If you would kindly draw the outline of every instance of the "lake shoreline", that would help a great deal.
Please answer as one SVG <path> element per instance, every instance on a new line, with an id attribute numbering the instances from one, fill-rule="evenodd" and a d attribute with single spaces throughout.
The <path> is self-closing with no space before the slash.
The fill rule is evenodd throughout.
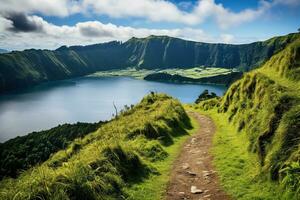
<path id="1" fill-rule="evenodd" d="M 126 105 L 136 104 L 140 101 L 142 97 L 152 91 L 160 93 L 166 93 L 178 99 L 184 103 L 193 103 L 201 92 L 206 89 L 215 92 L 220 96 L 225 92 L 227 88 L 223 86 L 199 84 L 164 83 L 134 79 L 131 77 L 104 77 L 100 78 L 90 77 L 79 77 L 79 78 L 57 81 L 53 81 L 39 85 L 29 89 L 0 96 L 0 142 L 6 141 L 12 138 L 36 131 L 46 130 L 54 127 L 60 124 L 82 122 L 91 123 L 99 121 L 110 120 L 114 111 L 114 103 L 119 111 Z"/>

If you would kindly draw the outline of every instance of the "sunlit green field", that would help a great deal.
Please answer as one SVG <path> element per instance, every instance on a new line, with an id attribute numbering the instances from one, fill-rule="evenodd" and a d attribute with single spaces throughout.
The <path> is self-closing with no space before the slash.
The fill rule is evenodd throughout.
<path id="1" fill-rule="evenodd" d="M 175 75 L 176 74 L 185 77 L 196 79 L 200 78 L 207 77 L 224 74 L 228 74 L 236 70 L 235 69 L 217 68 L 206 68 L 202 66 L 200 67 L 196 67 L 187 69 L 175 68 L 166 69 L 160 70 L 153 70 L 141 69 L 129 68 L 121 70 L 119 70 L 99 71 L 89 76 L 93 77 L 97 77 L 118 76 L 126 76 L 133 77 L 138 79 L 142 79 L 146 76 L 153 73 L 167 73 L 171 75 Z"/>

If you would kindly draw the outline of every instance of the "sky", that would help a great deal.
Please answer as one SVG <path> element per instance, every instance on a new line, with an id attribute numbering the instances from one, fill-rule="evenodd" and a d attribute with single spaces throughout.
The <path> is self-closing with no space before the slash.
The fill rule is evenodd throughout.
<path id="1" fill-rule="evenodd" d="M 0 0 L 0 48 L 10 50 L 20 50 L 33 48 L 40 49 L 55 49 L 63 45 L 85 45 L 116 40 L 124 42 L 132 37 L 146 37 L 150 35 L 166 35 L 201 42 L 241 44 L 264 40 L 269 38 L 294 32 L 300 27 L 300 0 L 190 0 L 71 0 Z"/>

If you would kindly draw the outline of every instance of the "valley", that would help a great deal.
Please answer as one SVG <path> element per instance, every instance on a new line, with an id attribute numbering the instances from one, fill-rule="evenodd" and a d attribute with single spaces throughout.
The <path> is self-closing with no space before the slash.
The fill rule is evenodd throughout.
<path id="1" fill-rule="evenodd" d="M 115 41 L 84 46 L 63 46 L 55 50 L 28 49 L 23 51 L 14 51 L 4 54 L 0 54 L 0 93 L 27 88 L 45 82 L 66 79 L 88 75 L 98 71 L 115 70 L 115 69 L 122 70 L 129 68 L 144 69 L 150 70 L 157 69 L 179 68 L 186 69 L 200 66 L 224 68 L 245 72 L 260 66 L 274 54 L 285 48 L 290 43 L 297 39 L 298 33 L 292 33 L 284 36 L 275 37 L 265 41 L 239 45 L 207 43 L 190 41 L 166 36 L 149 36 L 145 38 L 132 38 L 125 42 Z M 220 77 L 215 80 L 205 82 L 220 82 Z M 157 77 L 154 79 L 162 79 Z"/>
<path id="2" fill-rule="evenodd" d="M 149 36 L 145 38 L 132 38 L 125 42 L 113 42 L 84 46 L 61 47 L 55 50 L 35 50 L 15 51 L 0 55 L 0 92 L 0 128 L 1 132 L 0 199 L 6 200 L 61 199 L 79 200 L 112 199 L 150 200 L 167 199 L 211 199 L 222 200 L 226 199 L 299 200 L 300 190 L 300 33 L 293 33 L 264 41 L 241 45 L 215 44 L 195 42 L 164 36 Z"/>
<path id="3" fill-rule="evenodd" d="M 120 77 L 86 77 L 50 82 L 25 90 L 0 96 L 0 143 L 15 137 L 25 135 L 31 132 L 45 130 L 56 126 L 60 124 L 69 123 L 85 122 L 94 123 L 94 122 L 110 120 L 115 112 L 114 105 L 120 110 L 127 106 L 138 103 L 141 99 L 151 91 L 169 94 L 185 103 L 192 103 L 203 90 L 208 89 L 220 96 L 224 94 L 226 87 L 221 85 L 189 84 L 167 83 L 148 81 L 119 76 Z"/>

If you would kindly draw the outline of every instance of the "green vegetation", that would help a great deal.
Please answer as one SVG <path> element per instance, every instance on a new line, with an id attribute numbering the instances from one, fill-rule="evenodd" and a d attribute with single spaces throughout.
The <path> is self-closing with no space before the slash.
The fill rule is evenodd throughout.
<path id="1" fill-rule="evenodd" d="M 130 68 L 119 70 L 99 71 L 88 76 L 91 77 L 99 77 L 120 76 L 125 76 L 152 81 L 170 82 L 193 83 L 204 83 L 219 84 L 230 85 L 232 82 L 241 77 L 242 73 L 237 71 L 233 69 L 217 68 L 194 67 L 189 69 L 176 68 L 164 69 L 163 70 L 157 69 L 142 69 Z"/>
<path id="2" fill-rule="evenodd" d="M 151 176 L 146 180 L 140 183 L 132 185 L 127 191 L 129 195 L 128 194 L 128 199 L 141 199 L 146 200 L 163 199 L 166 195 L 166 186 L 169 180 L 170 176 L 169 177 L 172 167 L 173 163 L 179 154 L 182 148 L 182 146 L 186 139 L 198 129 L 198 124 L 195 119 L 191 118 L 193 129 L 189 130 L 190 135 L 179 136 L 181 137 L 174 138 L 174 144 L 165 148 L 168 155 L 168 157 L 162 160 L 154 162 L 153 165 L 157 170 L 160 176 Z"/>
<path id="3" fill-rule="evenodd" d="M 200 78 L 214 76 L 224 74 L 229 74 L 236 71 L 235 69 L 221 68 L 211 67 L 207 68 L 209 67 L 199 66 L 201 67 L 196 67 L 185 69 L 176 68 L 174 69 L 164 69 L 157 72 L 167 73 L 171 75 L 178 75 L 189 78 L 198 79 Z"/>
<path id="4" fill-rule="evenodd" d="M 224 85 L 228 86 L 233 82 L 241 77 L 243 73 L 241 72 L 232 72 L 227 74 L 223 74 L 212 76 L 204 77 L 196 79 L 192 78 L 184 77 L 180 75 L 174 74 L 176 75 L 171 75 L 167 73 L 163 72 L 164 73 L 153 73 L 148 75 L 144 78 L 145 80 L 154 81 L 166 82 L 185 83 L 195 83 L 214 84 Z"/>
<path id="5" fill-rule="evenodd" d="M 195 68 L 191 68 L 185 69 L 181 68 L 159 69 L 142 69 L 130 68 L 118 70 L 99 71 L 93 74 L 92 74 L 88 76 L 95 77 L 117 76 L 128 76 L 133 77 L 139 79 L 144 79 L 147 75 L 155 73 L 166 73 L 172 75 L 181 75 L 179 76 L 195 79 L 206 77 L 214 76 L 224 74 L 222 75 L 229 74 L 233 72 L 237 71 L 233 69 L 220 68 L 216 68 L 212 67 L 211 68 L 199 67 L 193 67 Z"/>
<path id="6" fill-rule="evenodd" d="M 123 76 L 132 77 L 138 79 L 144 79 L 144 77 L 150 74 L 155 72 L 157 70 L 140 69 L 132 68 L 129 68 L 125 69 L 120 69 L 110 70 L 102 71 L 98 71 L 90 75 L 87 76 L 92 77 L 104 77 L 119 76 Z"/>
<path id="7" fill-rule="evenodd" d="M 196 107 L 201 109 L 210 113 L 217 122 L 219 127 L 215 142 L 214 152 L 216 157 L 216 164 L 217 168 L 220 172 L 224 185 L 233 196 L 240 199 L 299 199 L 300 177 L 299 171 L 300 155 L 300 75 L 300 40 L 298 39 L 289 45 L 282 51 L 275 55 L 260 68 L 244 75 L 242 79 L 232 84 L 224 96 L 220 99 L 215 98 L 205 101 L 201 101 Z M 223 120 L 228 118 L 228 122 Z M 281 190 L 277 189 L 281 186 Z M 283 188 L 287 189 L 283 192 Z"/>
<path id="8" fill-rule="evenodd" d="M 262 64 L 277 52 L 299 37 L 299 33 L 294 33 L 285 36 L 272 38 L 266 41 L 240 45 L 220 44 L 212 44 L 190 41 L 164 36 L 152 36 L 141 39 L 133 38 L 123 43 L 114 41 L 114 42 L 84 46 L 73 46 L 69 47 L 63 46 L 54 51 L 46 50 L 36 50 L 32 49 L 23 51 L 15 51 L 0 55 L 0 93 L 6 91 L 22 88 L 34 85 L 44 81 L 65 79 L 71 77 L 87 75 L 99 71 L 117 69 L 125 69 L 129 67 L 133 67 L 139 69 L 147 69 L 190 68 L 199 66 L 216 67 L 232 69 L 237 69 L 240 71 L 248 71 Z M 188 76 L 193 76 L 197 74 L 192 68 Z M 186 76 L 188 71 L 183 72 Z M 182 76 L 180 73 L 176 75 Z"/>
<path id="9" fill-rule="evenodd" d="M 172 163 L 178 152 L 178 148 L 189 134 L 188 130 L 192 129 L 191 121 L 178 101 L 162 94 L 151 93 L 147 96 L 138 104 L 132 107 L 127 107 L 113 120 L 103 125 L 96 131 L 86 135 L 82 138 L 77 138 L 64 149 L 52 155 L 47 161 L 24 172 L 17 179 L 5 178 L 0 183 L 0 199 L 113 199 L 136 198 L 135 195 L 147 194 L 159 197 L 166 186 L 167 179 L 166 178 Z"/>
<path id="10" fill-rule="evenodd" d="M 205 101 L 209 99 L 215 98 L 219 98 L 218 97 L 214 92 L 209 93 L 209 92 L 207 89 L 203 91 L 198 97 L 195 102 L 197 104 L 201 102 L 201 101 Z"/>
<path id="11" fill-rule="evenodd" d="M 82 138 L 89 133 L 97 130 L 105 122 L 91 123 L 79 123 L 74 124 L 63 124 L 45 131 L 35 132 L 29 134 L 25 136 L 17 137 L 8 141 L 4 143 L 0 143 L 0 181 L 4 176 L 15 177 L 22 171 L 34 166 L 39 163 L 46 161 L 50 156 L 52 154 L 58 151 L 67 147 L 74 139 L 78 138 Z"/>
<path id="12" fill-rule="evenodd" d="M 212 117 L 217 127 L 217 130 L 214 137 L 212 153 L 214 156 L 214 164 L 217 170 L 221 180 L 221 183 L 225 190 L 233 199 L 244 200 L 251 200 L 255 199 L 268 200 L 281 200 L 285 199 L 288 200 L 297 199 L 296 195 L 295 193 L 285 189 L 280 185 L 275 182 L 267 180 L 262 173 L 260 164 L 255 154 L 249 153 L 248 149 L 249 143 L 247 132 L 243 130 L 237 133 L 235 124 L 228 124 L 228 121 L 223 119 L 229 116 L 225 114 L 218 113 L 216 109 L 205 111 L 199 108 L 196 110 L 211 117 Z"/>

